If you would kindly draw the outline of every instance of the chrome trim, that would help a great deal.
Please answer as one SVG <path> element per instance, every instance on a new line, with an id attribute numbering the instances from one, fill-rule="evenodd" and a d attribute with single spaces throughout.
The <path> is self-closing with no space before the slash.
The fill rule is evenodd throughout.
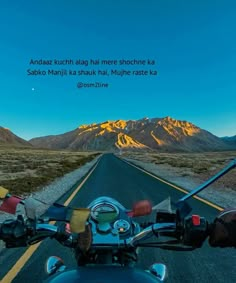
<path id="1" fill-rule="evenodd" d="M 58 229 L 58 227 L 54 225 L 48 224 L 37 224 L 36 226 L 36 230 L 39 231 L 43 232 L 44 231 L 55 233 L 57 233 Z"/>
<path id="2" fill-rule="evenodd" d="M 103 203 L 106 202 L 106 203 L 110 203 L 116 206 L 120 209 L 124 211 L 126 211 L 126 208 L 120 203 L 116 200 L 110 197 L 104 196 L 100 196 L 102 197 L 99 197 L 91 202 L 88 206 L 89 209 L 90 207 L 90 209 L 97 204 Z"/>
<path id="3" fill-rule="evenodd" d="M 66 269 L 66 265 L 65 267 L 63 260 L 59 257 L 55 256 L 52 256 L 48 258 L 45 264 L 45 270 L 48 275 L 52 275 L 56 273 L 57 272 L 61 272 L 65 270 Z"/>
<path id="4" fill-rule="evenodd" d="M 165 264 L 159 263 L 154 263 L 156 264 L 152 264 L 149 268 L 150 273 L 154 275 L 154 276 L 158 278 L 159 282 L 164 282 L 167 277 L 167 268 Z"/>

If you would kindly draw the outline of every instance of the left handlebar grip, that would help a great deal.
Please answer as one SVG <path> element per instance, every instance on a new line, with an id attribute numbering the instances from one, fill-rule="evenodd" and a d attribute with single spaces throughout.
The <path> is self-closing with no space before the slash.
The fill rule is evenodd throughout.
<path id="1" fill-rule="evenodd" d="M 6 247 L 8 248 L 15 247 L 26 246 L 27 244 L 27 230 L 23 218 L 18 217 L 16 220 L 12 220 L 12 219 L 4 221 L 1 225 L 0 228 L 0 239 L 4 241 L 6 243 Z"/>
<path id="2" fill-rule="evenodd" d="M 0 224 L 0 240 L 2 240 L 1 234 L 2 234 L 1 230 L 2 224 L 1 222 Z"/>

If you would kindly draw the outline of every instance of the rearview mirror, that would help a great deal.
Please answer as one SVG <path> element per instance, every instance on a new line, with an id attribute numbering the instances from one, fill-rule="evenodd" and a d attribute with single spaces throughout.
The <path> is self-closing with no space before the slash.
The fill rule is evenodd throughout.
<path id="1" fill-rule="evenodd" d="M 167 276 L 167 269 L 165 265 L 160 263 L 156 263 L 154 264 L 149 267 L 149 271 L 156 277 L 157 277 L 159 282 L 164 282 L 166 280 Z"/>
<path id="2" fill-rule="evenodd" d="M 48 258 L 45 265 L 45 270 L 48 275 L 52 275 L 57 272 L 61 272 L 65 270 L 66 268 L 62 259 L 56 256 L 52 256 Z"/>

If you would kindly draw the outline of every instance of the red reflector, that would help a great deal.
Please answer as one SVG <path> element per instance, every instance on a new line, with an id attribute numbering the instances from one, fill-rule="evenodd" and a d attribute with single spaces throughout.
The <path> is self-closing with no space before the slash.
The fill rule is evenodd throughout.
<path id="1" fill-rule="evenodd" d="M 200 224 L 200 216 L 198 215 L 192 215 L 192 222 L 194 226 L 199 226 Z"/>

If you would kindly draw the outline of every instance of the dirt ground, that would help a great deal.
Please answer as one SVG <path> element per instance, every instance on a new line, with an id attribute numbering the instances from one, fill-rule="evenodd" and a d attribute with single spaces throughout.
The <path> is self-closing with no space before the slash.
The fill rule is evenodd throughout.
<path id="1" fill-rule="evenodd" d="M 139 153 L 124 153 L 122 157 L 126 158 L 145 169 L 157 175 L 188 190 L 191 190 L 195 188 L 222 169 L 234 159 L 236 159 L 236 151 L 229 152 L 221 152 L 199 153 Z M 235 168 L 199 194 L 203 197 L 221 206 L 227 207 L 232 206 L 236 207 L 236 168 Z"/>
<path id="2" fill-rule="evenodd" d="M 54 179 L 74 170 L 78 168 L 95 157 L 98 154 L 94 152 L 82 152 L 62 151 L 44 150 L 28 148 L 9 148 L 1 146 L 0 149 L 0 186 L 8 188 L 10 192 L 18 195 L 27 194 L 40 189 L 41 186 L 46 185 L 53 181 Z"/>

